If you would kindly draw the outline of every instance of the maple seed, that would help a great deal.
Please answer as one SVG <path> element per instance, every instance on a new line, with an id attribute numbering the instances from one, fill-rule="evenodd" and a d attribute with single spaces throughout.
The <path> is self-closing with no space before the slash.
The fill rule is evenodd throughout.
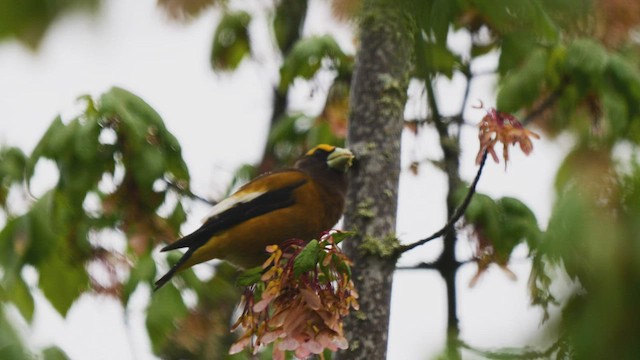
<path id="1" fill-rule="evenodd" d="M 307 244 L 301 240 L 289 240 L 280 246 L 272 245 L 266 249 L 271 255 L 262 267 L 264 272 L 260 278 L 246 288 L 241 303 L 242 314 L 233 326 L 232 331 L 241 328 L 245 331 L 228 352 L 235 354 L 246 348 L 252 349 L 255 354 L 262 345 L 274 343 L 272 359 L 285 359 L 285 351 L 293 351 L 297 358 L 304 359 L 313 354 L 320 354 L 326 349 L 333 351 L 347 348 L 348 344 L 343 334 L 342 319 L 349 313 L 350 309 L 358 309 L 357 296 L 348 268 L 351 263 L 337 245 L 334 235 L 338 238 L 340 233 L 326 231 L 319 241 L 312 241 Z"/>
<path id="2" fill-rule="evenodd" d="M 517 118 L 510 114 L 497 111 L 495 108 L 486 108 L 487 114 L 484 116 L 479 124 L 479 134 L 480 148 L 476 158 L 476 164 L 480 164 L 482 160 L 484 152 L 487 151 L 492 157 L 496 163 L 499 163 L 499 159 L 493 146 L 498 142 L 503 143 L 503 158 L 505 162 L 505 171 L 509 157 L 509 150 L 508 146 L 518 144 L 525 155 L 529 155 L 533 149 L 531 137 L 539 139 L 539 135 L 524 128 Z M 484 108 L 482 102 L 475 108 Z"/>

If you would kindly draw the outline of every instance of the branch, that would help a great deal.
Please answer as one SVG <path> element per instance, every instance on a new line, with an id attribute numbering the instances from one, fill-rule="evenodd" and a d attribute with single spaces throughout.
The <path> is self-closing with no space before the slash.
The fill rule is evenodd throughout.
<path id="1" fill-rule="evenodd" d="M 404 126 L 409 128 L 414 127 L 427 125 L 433 123 L 434 121 L 433 117 L 429 116 L 424 118 L 420 118 L 404 120 Z M 440 115 L 439 118 L 446 122 L 452 122 L 475 126 L 475 124 L 468 123 L 464 122 L 464 120 L 461 114 L 457 114 L 459 115 L 445 116 Z"/>
<path id="2" fill-rule="evenodd" d="M 553 353 L 561 349 L 562 345 L 566 343 L 566 339 L 565 336 L 560 336 L 557 340 L 546 349 L 537 351 L 535 350 L 524 351 L 521 353 L 490 351 L 477 349 L 462 341 L 459 342 L 460 347 L 468 350 L 488 359 L 515 359 L 522 360 L 545 359 L 549 359 Z"/>
<path id="3" fill-rule="evenodd" d="M 468 101 L 470 92 L 471 84 L 473 80 L 474 75 L 471 71 L 470 69 L 470 65 L 469 64 L 463 73 L 465 75 L 466 79 L 466 83 L 464 92 L 463 96 L 463 100 L 461 106 L 459 114 L 460 123 L 463 123 L 464 117 L 464 112 L 467 106 Z"/>
<path id="4" fill-rule="evenodd" d="M 413 265 L 403 266 L 397 266 L 395 270 L 439 270 L 440 268 L 437 260 L 432 262 L 421 262 L 417 264 Z M 508 264 L 529 264 L 532 259 L 529 257 L 520 257 L 516 258 L 510 257 Z M 477 264 L 479 259 L 476 257 L 472 257 L 465 260 L 459 261 L 457 262 L 459 266 L 470 264 Z M 496 264 L 495 262 L 490 264 Z"/>
<path id="5" fill-rule="evenodd" d="M 551 93 L 530 112 L 520 121 L 523 125 L 527 124 L 537 117 L 541 115 L 544 111 L 553 106 L 562 94 L 568 84 L 568 80 L 565 80 Z"/>
<path id="6" fill-rule="evenodd" d="M 442 236 L 452 229 L 455 224 L 463 215 L 471 201 L 485 165 L 488 154 L 486 150 L 483 154 L 479 168 L 474 180 L 469 189 L 465 198 L 459 207 L 457 207 L 450 219 L 441 229 L 432 235 L 424 239 L 415 242 L 411 244 L 402 245 L 397 248 L 396 253 L 398 256 L 405 252 L 406 252 Z"/>
<path id="7" fill-rule="evenodd" d="M 409 266 L 398 266 L 397 265 L 396 270 L 435 270 L 439 269 L 437 262 L 422 262 L 415 265 Z"/>
<path id="8" fill-rule="evenodd" d="M 438 261 L 432 262 L 422 262 L 415 265 L 409 266 L 402 266 L 396 267 L 396 270 L 440 270 L 441 267 Z M 464 265 L 477 262 L 475 258 L 470 259 L 458 262 L 458 265 Z"/>
<path id="9" fill-rule="evenodd" d="M 217 202 L 207 199 L 201 196 L 197 195 L 193 193 L 188 189 L 168 179 L 164 178 L 163 180 L 167 187 L 175 191 L 181 195 L 188 197 L 192 199 L 198 200 L 212 206 L 217 204 Z"/>

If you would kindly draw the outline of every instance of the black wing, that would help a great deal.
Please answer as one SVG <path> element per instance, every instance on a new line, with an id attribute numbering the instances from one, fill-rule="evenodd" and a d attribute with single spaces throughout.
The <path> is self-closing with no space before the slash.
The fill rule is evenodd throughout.
<path id="1" fill-rule="evenodd" d="M 161 278 L 155 284 L 155 291 L 169 281 L 177 271 L 181 265 L 185 263 L 196 250 L 203 245 L 215 234 L 223 230 L 234 226 L 252 218 L 268 213 L 272 211 L 290 206 L 294 204 L 295 200 L 293 196 L 293 191 L 304 184 L 308 180 L 302 179 L 291 184 L 273 191 L 269 191 L 261 195 L 250 201 L 237 203 L 232 207 L 210 218 L 198 229 L 192 233 L 161 249 L 162 252 L 182 248 L 189 248 L 178 262 Z"/>

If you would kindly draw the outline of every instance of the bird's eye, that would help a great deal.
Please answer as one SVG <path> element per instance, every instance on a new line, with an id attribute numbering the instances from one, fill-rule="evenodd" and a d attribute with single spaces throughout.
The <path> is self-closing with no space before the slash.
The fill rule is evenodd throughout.
<path id="1" fill-rule="evenodd" d="M 314 153 L 314 157 L 315 156 L 320 159 L 326 159 L 330 153 L 330 152 L 320 149 Z"/>

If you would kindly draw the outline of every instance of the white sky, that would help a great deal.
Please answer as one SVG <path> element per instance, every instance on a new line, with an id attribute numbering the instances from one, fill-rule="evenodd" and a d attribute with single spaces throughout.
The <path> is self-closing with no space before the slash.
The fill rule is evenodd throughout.
<path id="1" fill-rule="evenodd" d="M 194 192 L 214 198 L 220 194 L 236 165 L 257 160 L 261 154 L 268 126 L 271 88 L 277 76 L 277 69 L 268 46 L 258 47 L 254 61 L 246 61 L 234 75 L 214 74 L 209 67 L 210 46 L 218 13 L 209 12 L 187 25 L 168 21 L 152 0 L 107 0 L 99 17 L 71 16 L 55 24 L 37 53 L 33 53 L 15 42 L 0 43 L 0 143 L 19 147 L 29 153 L 55 116 L 61 112 L 67 119 L 76 113 L 75 99 L 82 94 L 98 95 L 112 86 L 124 87 L 140 96 L 158 111 L 183 146 L 183 155 L 191 171 Z M 66 319 L 62 319 L 42 297 L 38 295 L 34 325 L 30 328 L 15 315 L 30 343 L 40 347 L 56 344 L 62 347 L 73 360 L 88 359 L 154 360 L 144 328 L 144 311 L 149 292 L 145 289 L 137 292 L 128 309 L 128 321 L 117 301 L 85 295 L 72 307 Z M 499 269 L 493 268 L 472 290 L 466 285 L 475 272 L 475 265 L 465 265 L 459 273 L 459 312 L 463 339 L 473 345 L 514 347 L 529 344 L 537 337 L 541 311 L 528 307 L 527 286 L 529 264 L 516 261 L 511 268 L 518 276 L 518 281 L 512 282 Z M 435 272 L 405 271 L 396 273 L 393 293 L 389 359 L 423 359 L 432 357 L 442 350 L 445 333 L 446 302 L 443 282 Z M 568 139 L 551 143 L 545 139 L 534 142 L 534 153 L 526 158 L 514 149 L 508 171 L 500 164 L 489 163 L 478 187 L 480 191 L 495 196 L 516 196 L 532 208 L 543 225 L 550 215 L 553 174 L 569 144 Z M 428 236 L 444 224 L 445 176 L 426 164 L 417 177 L 405 172 L 401 180 L 398 233 L 402 241 L 412 241 Z M 314 33 L 334 32 L 342 45 L 352 49 L 351 38 L 346 26 L 329 21 L 325 2 L 315 0 L 306 31 Z M 439 157 L 437 137 L 432 131 L 425 131 L 417 139 L 404 135 L 404 161 Z M 477 141 L 475 129 L 468 127 L 463 132 L 462 176 L 471 181 L 476 171 L 474 163 Z M 454 113 L 459 106 L 459 78 L 441 84 L 440 106 L 443 113 Z M 435 258 L 442 244 L 435 241 L 404 256 L 400 264 L 407 265 Z M 495 103 L 491 76 L 474 82 L 470 99 L 482 99 L 487 106 Z M 292 102 L 310 111 L 318 111 L 322 101 L 308 101 L 308 87 L 301 84 Z M 205 207 L 193 205 L 185 231 L 193 230 L 207 211 Z M 466 109 L 467 117 L 478 122 L 483 115 L 482 110 Z M 461 240 L 460 254 L 469 254 L 470 246 Z M 463 43 L 468 40 L 462 35 L 453 37 L 452 42 Z M 520 257 L 526 257 L 525 249 L 519 250 Z M 263 40 L 269 34 L 258 34 Z"/>

